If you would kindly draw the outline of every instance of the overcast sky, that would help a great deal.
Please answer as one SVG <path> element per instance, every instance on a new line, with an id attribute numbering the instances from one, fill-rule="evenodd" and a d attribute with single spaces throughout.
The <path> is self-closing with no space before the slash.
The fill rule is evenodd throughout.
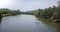
<path id="1" fill-rule="evenodd" d="M 53 5 L 57 5 L 57 2 L 60 0 L 0 0 L 0 8 L 7 8 L 15 10 L 19 9 L 19 10 L 23 11 L 27 11 L 37 9 L 42 8 L 40 9 L 46 8 L 51 6 L 52 8 Z"/>

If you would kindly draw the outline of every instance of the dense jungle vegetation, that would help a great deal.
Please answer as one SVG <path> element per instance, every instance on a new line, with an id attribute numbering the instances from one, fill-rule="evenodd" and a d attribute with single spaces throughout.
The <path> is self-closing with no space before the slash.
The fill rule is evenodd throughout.
<path id="1" fill-rule="evenodd" d="M 38 18 L 49 19 L 49 22 L 52 18 L 54 20 L 56 17 L 56 15 L 60 15 L 60 0 L 58 3 L 58 6 L 49 7 L 44 9 L 39 9 L 31 11 L 28 11 L 32 13 L 30 14 L 32 14 L 38 17 Z"/>
<path id="2" fill-rule="evenodd" d="M 20 14 L 29 14 L 34 15 L 39 18 L 49 19 L 53 19 L 53 21 L 55 17 L 56 19 L 56 15 L 60 15 L 60 0 L 58 3 L 58 6 L 55 6 L 43 9 L 39 9 L 31 11 L 23 12 L 22 12 L 19 10 L 12 10 L 5 8 L 1 8 L 0 11 L 0 17 L 4 16 L 8 16 Z"/>
<path id="3" fill-rule="evenodd" d="M 0 16 L 8 16 L 20 14 L 20 10 L 12 10 L 5 8 L 1 8 L 0 11 Z"/>

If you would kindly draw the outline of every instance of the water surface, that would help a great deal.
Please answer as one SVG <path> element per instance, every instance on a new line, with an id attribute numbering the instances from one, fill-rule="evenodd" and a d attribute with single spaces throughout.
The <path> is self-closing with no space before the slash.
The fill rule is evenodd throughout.
<path id="1" fill-rule="evenodd" d="M 46 23 L 42 23 L 42 21 L 39 21 L 35 16 L 31 15 L 16 15 L 18 16 L 13 16 L 3 17 L 1 22 L 0 25 L 0 31 L 3 32 L 57 32 L 57 29 L 54 28 L 50 26 L 45 24 Z M 58 29 L 58 31 L 59 31 L 59 30 Z"/>

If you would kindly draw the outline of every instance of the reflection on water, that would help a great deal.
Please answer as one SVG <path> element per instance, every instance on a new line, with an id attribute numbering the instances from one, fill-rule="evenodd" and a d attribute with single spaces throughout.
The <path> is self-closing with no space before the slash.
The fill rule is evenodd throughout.
<path id="1" fill-rule="evenodd" d="M 1 24 L 2 18 L 0 16 L 0 32 L 1 32 Z"/>
<path id="2" fill-rule="evenodd" d="M 5 32 L 60 32 L 60 25 L 56 23 L 57 24 L 49 23 L 45 24 L 45 22 L 39 21 L 35 16 L 31 15 L 19 15 L 17 16 L 13 16 L 3 17 L 2 20 L 0 27 L 1 28 L 0 31 Z M 1 21 L 1 20 L 0 19 L 0 21 Z"/>
<path id="3" fill-rule="evenodd" d="M 60 23 L 56 23 L 45 21 L 47 19 L 40 21 L 48 28 L 48 26 L 51 27 L 52 29 L 50 30 L 55 29 L 53 31 L 56 32 L 60 32 Z M 39 18 L 38 18 L 39 20 L 41 19 Z M 43 27 L 43 26 L 42 25 L 42 27 Z M 48 30 L 49 30 L 50 29 L 48 29 Z M 47 26 L 46 26 L 46 25 L 47 25 Z M 52 31 L 51 31 L 51 32 L 52 32 Z"/>
<path id="4" fill-rule="evenodd" d="M 56 28 L 56 32 L 60 32 L 60 23 L 49 23 L 51 24 L 47 23 L 46 25 L 50 25 L 49 26 L 54 28 L 55 30 Z"/>
<path id="5" fill-rule="evenodd" d="M 57 26 L 55 27 L 57 31 L 58 32 L 60 32 L 60 23 L 55 25 Z"/>
<path id="6" fill-rule="evenodd" d="M 53 28 L 40 21 L 37 21 L 36 24 L 36 26 L 38 30 L 38 32 L 55 32 L 57 31 Z"/>
<path id="7" fill-rule="evenodd" d="M 2 20 L 2 19 L 1 17 L 0 20 L 0 24 Z"/>

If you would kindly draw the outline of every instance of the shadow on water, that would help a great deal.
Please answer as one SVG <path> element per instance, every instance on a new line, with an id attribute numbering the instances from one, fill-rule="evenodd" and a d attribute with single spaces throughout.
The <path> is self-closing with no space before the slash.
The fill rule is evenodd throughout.
<path id="1" fill-rule="evenodd" d="M 60 32 L 60 23 L 56 23 L 55 29 L 56 27 L 57 32 Z"/>
<path id="2" fill-rule="evenodd" d="M 2 14 L 0 12 L 0 24 L 2 19 Z"/>
<path id="3" fill-rule="evenodd" d="M 0 32 L 1 32 L 1 26 L 2 16 L 0 19 Z"/>
<path id="4" fill-rule="evenodd" d="M 46 20 L 48 19 L 38 18 L 40 22 L 44 23 L 45 27 L 47 24 L 47 26 L 52 27 L 55 32 L 60 32 L 60 21 L 59 23 L 55 23 L 50 20 L 51 19 Z M 38 22 L 38 24 L 39 24 L 39 23 Z M 46 29 L 47 29 L 47 28 L 46 27 Z M 51 32 L 52 32 L 52 31 L 51 30 Z"/>
<path id="5" fill-rule="evenodd" d="M 49 23 L 51 22 L 47 23 L 43 21 L 43 23 L 44 23 L 49 26 L 55 29 L 56 32 L 60 32 L 60 23 Z"/>
<path id="6" fill-rule="evenodd" d="M 2 16 L 0 19 L 0 24 L 2 20 Z"/>

